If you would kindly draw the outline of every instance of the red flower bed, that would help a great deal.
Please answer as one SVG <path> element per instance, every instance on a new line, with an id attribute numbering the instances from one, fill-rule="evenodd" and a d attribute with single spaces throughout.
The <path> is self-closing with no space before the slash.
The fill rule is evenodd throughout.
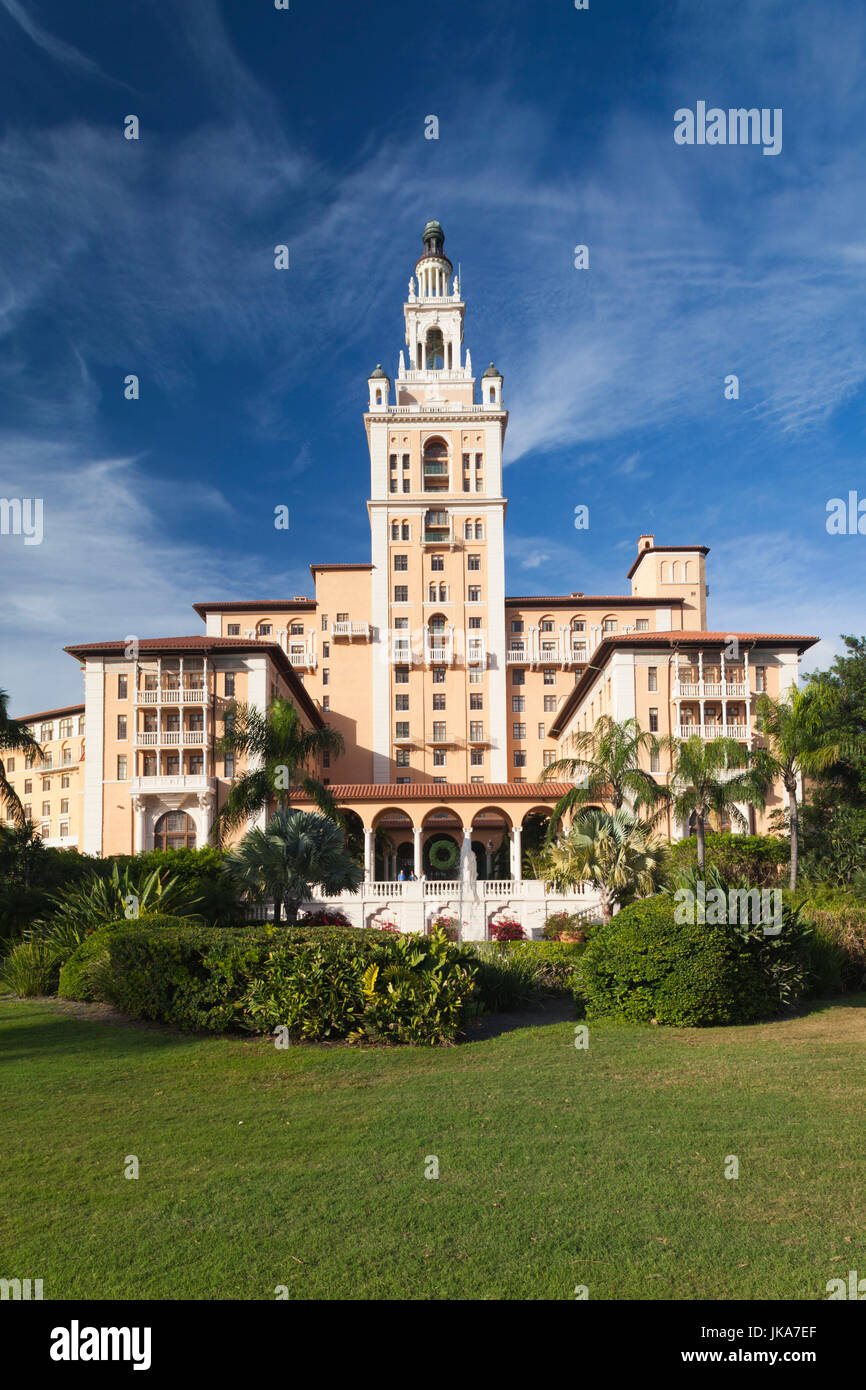
<path id="1" fill-rule="evenodd" d="M 524 939 L 525 933 L 520 923 L 514 919 L 501 919 L 497 922 L 490 922 L 490 939 L 497 941 L 511 941 Z"/>

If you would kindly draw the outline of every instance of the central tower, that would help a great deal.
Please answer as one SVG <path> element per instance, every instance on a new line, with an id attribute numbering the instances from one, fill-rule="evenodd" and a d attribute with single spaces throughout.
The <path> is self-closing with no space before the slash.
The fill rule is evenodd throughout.
<path id="1" fill-rule="evenodd" d="M 502 450 L 508 415 L 502 405 L 502 377 L 491 364 L 482 377 L 479 401 L 469 353 L 463 351 L 464 304 L 459 281 L 445 252 L 442 225 L 429 221 L 404 305 L 405 339 L 394 385 L 379 365 L 369 378 L 369 404 L 365 419 L 371 466 L 370 513 L 373 570 L 372 617 L 376 640 L 373 679 L 374 781 L 468 783 L 507 780 L 507 734 L 505 694 L 504 525 L 506 502 L 502 494 Z"/>

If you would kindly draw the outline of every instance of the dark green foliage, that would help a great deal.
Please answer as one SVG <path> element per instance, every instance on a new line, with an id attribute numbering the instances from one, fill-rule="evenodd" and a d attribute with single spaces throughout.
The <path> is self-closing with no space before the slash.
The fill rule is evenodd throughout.
<path id="1" fill-rule="evenodd" d="M 128 919 L 122 919 L 101 926 L 90 932 L 73 949 L 68 949 L 54 936 L 39 939 L 46 947 L 53 948 L 55 961 L 60 967 L 57 993 L 64 998 L 82 1000 L 94 1000 L 102 997 L 101 989 L 102 973 L 108 962 L 107 944 L 110 937 L 120 930 L 133 925 Z M 144 919 L 148 928 L 176 932 L 180 929 L 188 929 L 195 919 L 159 914 L 154 914 Z"/>
<path id="2" fill-rule="evenodd" d="M 538 942 L 525 940 L 501 943 L 480 943 L 474 947 L 480 962 L 476 983 L 479 1002 L 484 1010 L 494 1012 L 527 1007 L 544 995 L 573 993 L 577 964 L 585 948 L 583 944 L 549 941 Z"/>
<path id="3" fill-rule="evenodd" d="M 706 833 L 706 855 L 707 879 L 709 883 L 711 869 L 717 871 L 720 879 L 731 884 L 745 879 L 752 887 L 772 887 L 784 879 L 790 851 L 788 840 L 766 835 L 758 836 L 724 833 Z M 697 837 L 691 836 L 669 846 L 666 868 L 667 882 L 679 884 L 682 871 L 697 868 Z"/>
<path id="4" fill-rule="evenodd" d="M 122 870 L 128 865 L 146 875 L 158 869 L 161 878 L 173 878 L 189 900 L 195 901 L 194 911 L 207 925 L 222 926 L 240 925 L 246 920 L 238 885 L 226 864 L 226 853 L 209 845 L 198 849 L 154 850 L 134 856 L 116 856 L 115 860 Z"/>
<path id="5" fill-rule="evenodd" d="M 866 989 L 866 902 L 844 891 L 825 886 L 807 889 L 797 895 L 802 917 L 811 924 L 813 931 L 813 948 L 816 958 L 815 972 L 825 981 L 823 991 L 816 985 L 816 992 L 832 993 L 838 987 L 845 991 L 858 991 Z"/>
<path id="6" fill-rule="evenodd" d="M 454 1041 L 474 992 L 475 959 L 470 951 L 453 946 L 441 937 L 395 936 L 377 931 L 335 927 L 249 928 L 232 931 L 185 926 L 173 932 L 154 930 L 149 922 L 105 934 L 107 960 L 100 978 L 103 997 L 133 1016 L 161 1020 L 184 1028 L 217 1031 L 236 1029 L 268 1033 L 285 1026 L 295 1039 L 348 1038 L 352 1041 L 435 1043 Z"/>
<path id="7" fill-rule="evenodd" d="M 72 849 L 47 848 L 36 833 L 33 825 L 21 829 L 0 827 L 0 940 L 17 938 L 31 923 L 49 910 L 51 896 L 65 888 L 73 886 L 89 876 L 101 861 Z"/>
<path id="8" fill-rule="evenodd" d="M 676 1026 L 707 1026 L 748 1022 L 777 1014 L 803 992 L 808 980 L 808 934 L 790 913 L 779 938 L 764 937 L 762 928 L 675 923 L 673 899 L 662 894 L 630 905 L 593 933 L 579 966 L 576 993 L 584 1001 L 587 1018 L 608 1016 L 631 1022 L 656 1022 Z"/>

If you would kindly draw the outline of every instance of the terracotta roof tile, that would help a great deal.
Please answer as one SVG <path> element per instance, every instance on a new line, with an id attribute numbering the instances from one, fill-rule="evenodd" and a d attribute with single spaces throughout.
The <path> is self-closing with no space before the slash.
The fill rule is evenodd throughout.
<path id="1" fill-rule="evenodd" d="M 570 784 L 551 782 L 506 783 L 502 784 L 483 783 L 331 784 L 328 789 L 337 801 L 418 800 L 498 799 L 503 800 L 528 799 L 557 800 L 570 789 Z M 293 794 L 298 801 L 311 799 L 298 789 Z"/>
<path id="2" fill-rule="evenodd" d="M 42 720 L 83 713 L 86 706 L 82 703 L 73 706 L 63 707 L 43 711 L 33 714 L 15 716 L 16 722 L 28 724 Z"/>

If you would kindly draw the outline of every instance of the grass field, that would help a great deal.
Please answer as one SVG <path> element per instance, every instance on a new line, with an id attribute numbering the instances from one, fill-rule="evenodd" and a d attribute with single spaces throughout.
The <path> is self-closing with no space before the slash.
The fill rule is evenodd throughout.
<path id="1" fill-rule="evenodd" d="M 451 1049 L 277 1048 L 263 1041 L 189 1036 L 85 1016 L 53 1001 L 0 1002 L 0 1208 L 4 1277 L 43 1278 L 46 1298 L 272 1298 L 278 1284 L 293 1298 L 570 1299 L 582 1283 L 592 1299 L 825 1298 L 826 1281 L 866 1267 L 863 1115 L 866 1110 L 866 996 L 849 997 L 795 1020 L 754 1027 L 681 1031 L 593 1023 L 588 1051 L 575 1050 L 573 1021 L 523 1028 Z M 129 1153 L 141 1161 L 137 1181 L 122 1176 Z M 439 1157 L 439 1180 L 424 1178 L 426 1156 Z M 725 1158 L 739 1157 L 740 1178 L 725 1179 Z"/>

